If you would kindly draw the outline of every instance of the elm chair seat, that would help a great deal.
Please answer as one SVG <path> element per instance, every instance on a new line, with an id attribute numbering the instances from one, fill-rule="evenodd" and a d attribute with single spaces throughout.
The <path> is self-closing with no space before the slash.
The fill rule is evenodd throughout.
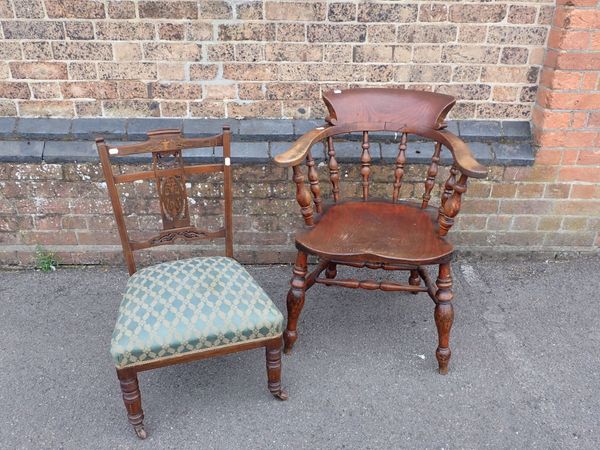
<path id="1" fill-rule="evenodd" d="M 395 263 L 430 264 L 442 260 L 452 253 L 453 245 L 438 235 L 437 212 L 434 208 L 423 209 L 411 203 L 396 203 L 373 200 L 369 202 L 343 202 L 326 207 L 314 227 L 300 231 L 296 236 L 296 245 L 305 251 L 328 260 L 341 261 L 361 259 L 365 261 L 375 260 Z"/>
<path id="2" fill-rule="evenodd" d="M 192 352 L 200 352 L 253 340 L 270 339 L 282 335 L 283 317 L 265 292 L 239 263 L 229 257 L 217 257 L 195 258 L 166 262 L 139 270 L 129 278 L 119 310 L 117 322 L 112 336 L 111 353 L 118 369 L 154 360 L 173 357 Z"/>

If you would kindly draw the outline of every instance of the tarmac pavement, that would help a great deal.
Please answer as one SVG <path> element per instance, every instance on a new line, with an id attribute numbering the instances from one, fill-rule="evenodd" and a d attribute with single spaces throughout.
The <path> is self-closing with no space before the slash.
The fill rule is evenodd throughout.
<path id="1" fill-rule="evenodd" d="M 283 383 L 291 397 L 284 403 L 268 394 L 263 350 L 257 350 L 141 373 L 140 382 L 148 440 L 139 442 L 127 421 L 108 348 L 120 298 L 127 277 L 124 270 L 100 268 L 61 269 L 49 274 L 32 271 L 0 271 L 0 448 L 191 448 L 214 449 L 453 448 L 600 449 L 600 257 L 585 257 L 564 261 L 490 261 L 460 260 L 453 265 L 455 284 L 455 320 L 451 338 L 452 356 L 449 376 L 437 375 L 434 351 L 437 345 L 432 302 L 426 294 L 417 295 L 316 286 L 308 292 L 294 352 L 283 357 Z M 291 270 L 289 266 L 247 267 L 283 312 Z M 380 273 L 340 268 L 338 277 L 376 278 Z"/>

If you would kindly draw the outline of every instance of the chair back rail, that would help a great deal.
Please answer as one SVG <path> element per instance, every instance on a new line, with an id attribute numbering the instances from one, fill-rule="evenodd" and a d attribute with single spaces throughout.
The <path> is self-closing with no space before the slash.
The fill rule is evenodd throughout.
<path id="1" fill-rule="evenodd" d="M 148 138 L 145 142 L 116 146 L 108 146 L 102 137 L 96 140 L 97 147 L 111 202 L 126 262 L 130 275 L 137 271 L 133 251 L 184 241 L 221 238 L 225 238 L 225 252 L 228 257 L 233 257 L 232 190 L 232 178 L 230 156 L 231 133 L 229 127 L 225 126 L 222 134 L 206 138 L 191 139 L 183 137 L 178 129 L 157 130 L 148 133 Z M 163 230 L 146 240 L 132 240 L 129 235 L 124 217 L 124 212 L 118 185 L 141 180 L 155 180 L 159 203 Z M 224 200 L 224 226 L 216 230 L 202 230 L 192 225 L 189 208 L 187 186 L 188 181 L 193 175 L 223 172 Z M 138 154 L 151 154 L 151 169 L 123 174 L 114 174 L 111 158 L 115 159 Z M 223 163 L 186 165 L 183 150 L 207 147 L 223 147 Z"/>

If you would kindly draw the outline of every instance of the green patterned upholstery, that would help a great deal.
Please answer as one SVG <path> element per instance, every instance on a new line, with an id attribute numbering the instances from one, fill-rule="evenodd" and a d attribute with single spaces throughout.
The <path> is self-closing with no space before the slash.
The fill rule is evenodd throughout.
<path id="1" fill-rule="evenodd" d="M 253 340 L 279 336 L 282 332 L 283 316 L 264 291 L 241 265 L 232 259 L 224 257 L 208 257 L 173 261 L 141 269 L 129 278 L 112 338 L 111 353 L 118 368 L 147 361 Z"/>

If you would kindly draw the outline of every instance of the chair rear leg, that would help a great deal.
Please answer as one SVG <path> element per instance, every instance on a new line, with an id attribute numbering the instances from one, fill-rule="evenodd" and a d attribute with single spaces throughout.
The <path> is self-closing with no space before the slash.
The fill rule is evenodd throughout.
<path id="1" fill-rule="evenodd" d="M 329 263 L 325 272 L 325 277 L 328 279 L 334 279 L 337 275 L 337 264 L 333 263 Z"/>
<path id="2" fill-rule="evenodd" d="M 414 286 L 420 286 L 421 282 L 418 270 L 414 269 L 416 270 L 410 270 L 409 283 L 409 285 Z M 412 292 L 415 296 L 419 292 Z"/>
<path id="3" fill-rule="evenodd" d="M 281 385 L 281 339 L 278 339 L 272 343 L 268 343 L 266 346 L 266 363 L 268 379 L 268 389 L 275 397 L 283 401 L 288 400 L 288 395 Z"/>
<path id="4" fill-rule="evenodd" d="M 284 351 L 286 354 L 291 352 L 292 347 L 297 339 L 297 323 L 304 304 L 306 285 L 307 263 L 307 254 L 299 250 L 298 252 L 291 281 L 291 287 L 287 296 L 287 305 L 288 317 L 287 326 L 284 335 Z"/>
<path id="5" fill-rule="evenodd" d="M 141 396 L 138 382 L 137 373 L 130 370 L 121 370 L 117 369 L 117 375 L 119 379 L 124 403 L 127 411 L 128 420 L 133 427 L 136 434 L 140 439 L 145 439 L 147 436 L 143 422 L 144 416 L 141 404 Z"/>
<path id="6" fill-rule="evenodd" d="M 436 298 L 437 301 L 434 314 L 438 335 L 438 346 L 436 352 L 436 356 L 439 366 L 439 373 L 444 375 L 448 373 L 448 365 L 451 355 L 451 351 L 449 347 L 449 338 L 454 316 L 453 306 L 451 302 L 453 298 L 450 263 L 439 265 L 439 274 L 436 283 L 437 287 Z"/>

